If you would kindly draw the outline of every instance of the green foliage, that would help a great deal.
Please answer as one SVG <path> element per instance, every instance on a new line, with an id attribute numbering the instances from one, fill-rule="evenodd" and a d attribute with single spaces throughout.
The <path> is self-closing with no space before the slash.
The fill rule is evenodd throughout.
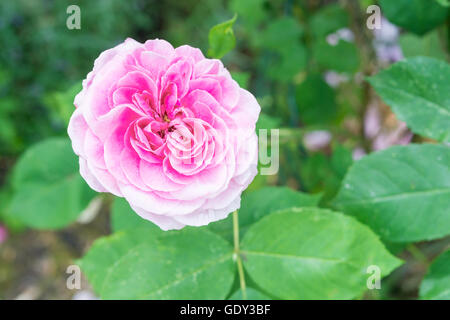
<path id="1" fill-rule="evenodd" d="M 359 59 L 359 55 L 356 46 L 352 43 L 348 42 L 344 40 L 340 40 L 336 45 L 332 45 L 326 42 L 327 41 L 323 39 L 317 41 L 314 45 L 313 50 L 313 54 L 319 66 L 323 69 L 330 69 L 339 72 L 343 72 L 352 73 L 356 72 L 358 68 L 360 63 Z"/>
<path id="2" fill-rule="evenodd" d="M 54 229 L 66 226 L 75 220 L 95 194 L 87 185 L 81 177 L 78 171 L 78 160 L 71 147 L 69 139 L 63 138 L 52 138 L 39 143 L 28 149 L 20 159 L 14 169 L 12 183 L 14 194 L 9 208 L 10 214 L 28 226 L 40 229 Z"/>
<path id="3" fill-rule="evenodd" d="M 434 260 L 427 274 L 422 282 L 420 289 L 420 296 L 422 299 L 443 300 L 450 300 L 450 251 L 446 251 Z"/>
<path id="4" fill-rule="evenodd" d="M 252 288 L 246 288 L 247 300 L 271 300 L 270 297 L 267 296 L 259 291 Z M 243 300 L 242 290 L 240 289 L 236 291 L 228 300 Z"/>
<path id="5" fill-rule="evenodd" d="M 56 120 L 62 122 L 64 126 L 67 126 L 74 109 L 74 99 L 77 93 L 81 91 L 82 87 L 81 82 L 79 82 L 72 86 L 67 90 L 63 92 L 58 91 L 47 95 L 44 99 L 45 104 L 51 109 L 53 115 Z"/>
<path id="6" fill-rule="evenodd" d="M 446 62 L 424 57 L 417 57 L 402 61 L 383 71 L 377 75 L 368 79 L 377 92 L 392 109 L 401 120 L 406 122 L 411 129 L 416 133 L 442 141 L 450 141 L 450 80 L 450 66 Z"/>
<path id="7" fill-rule="evenodd" d="M 418 56 L 426 56 L 443 60 L 445 60 L 446 55 L 439 38 L 439 33 L 435 30 L 423 36 L 419 36 L 409 33 L 402 35 L 399 40 L 403 53 L 406 58 Z"/>
<path id="8" fill-rule="evenodd" d="M 149 221 L 142 218 L 133 211 L 127 201 L 123 198 L 119 198 L 115 197 L 112 205 L 111 212 L 111 229 L 115 232 L 138 229 L 139 228 L 145 228 L 148 233 L 157 233 L 161 230 L 155 225 Z"/>
<path id="9" fill-rule="evenodd" d="M 417 298 L 417 287 L 404 291 L 437 252 L 434 248 L 446 248 L 450 227 L 450 149 L 445 143 L 450 142 L 450 89 L 448 9 L 448 0 L 379 0 L 341 1 L 233 0 L 222 2 L 179 0 L 156 1 L 80 0 L 82 30 L 70 30 L 65 27 L 67 1 L 51 1 L 44 5 L 24 0 L 1 2 L 0 101 L 0 224 L 7 227 L 9 233 L 20 232 L 26 227 L 41 229 L 61 229 L 74 222 L 95 195 L 79 175 L 79 164 L 67 138 L 67 124 L 74 109 L 73 101 L 99 53 L 131 37 L 141 42 L 155 38 L 167 39 L 174 47 L 186 44 L 199 48 L 211 58 L 221 58 L 236 82 L 254 94 L 263 109 L 255 129 L 280 129 L 280 168 L 277 174 L 268 176 L 259 174 L 242 196 L 238 227 L 231 216 L 206 226 L 166 232 L 135 213 L 124 198 L 106 198 L 103 214 L 110 209 L 110 219 L 101 216 L 85 229 L 96 230 L 85 239 L 85 232 L 76 235 L 89 243 L 110 223 L 112 234 L 98 239 L 78 262 L 96 294 L 103 299 L 244 299 L 239 277 L 245 278 L 247 299 L 290 299 Z M 420 299 L 449 299 L 449 250 L 432 262 L 420 288 Z M 380 3 L 384 17 L 402 29 L 398 39 L 380 39 L 381 30 L 366 30 L 367 6 Z M 408 261 L 400 272 L 389 275 L 402 261 L 393 257 L 419 240 L 421 249 L 434 247 L 425 259 L 406 256 Z M 381 52 L 380 44 L 396 49 L 399 44 L 406 59 L 385 69 L 386 61 L 374 57 Z M 380 266 L 383 275 L 382 290 L 366 291 L 369 265 Z M 329 132 L 331 140 L 317 150 L 309 146 L 305 134 L 318 130 Z M 400 138 L 394 135 L 407 130 L 396 119 L 403 121 L 414 134 L 413 145 L 389 148 L 375 153 L 371 150 L 381 138 L 383 146 L 408 142 L 410 131 Z M 0 262 L 0 272 L 4 274 L 5 258 L 16 255 L 21 263 L 21 248 L 11 251 L 22 239 L 15 234 Z M 369 155 L 356 162 L 352 157 L 362 150 Z M 372 126 L 382 126 L 374 136 L 365 132 Z M 373 108 L 378 109 L 380 118 L 369 116 Z M 242 261 L 245 271 L 240 275 L 237 261 Z M 218 21 L 224 21 L 235 14 L 233 18 L 206 31 Z M 71 236 L 74 228 L 70 228 L 62 232 Z M 393 113 L 381 103 L 380 97 L 391 108 Z M 361 79 L 376 73 L 366 83 Z M 0 296 L 6 286 L 0 283 Z M 323 208 L 334 207 L 343 213 Z"/>
<path id="10" fill-rule="evenodd" d="M 230 290 L 234 279 L 234 268 L 232 258 L 232 247 L 220 237 L 204 230 L 194 229 L 187 229 L 182 231 L 170 232 L 157 236 L 145 236 L 135 231 L 120 233 L 96 242 L 89 252 L 80 262 L 81 267 L 87 276 L 97 293 L 104 299 L 187 299 L 224 299 Z"/>
<path id="11" fill-rule="evenodd" d="M 209 44 L 208 57 L 220 59 L 227 53 L 235 47 L 235 42 L 236 42 L 233 30 L 233 25 L 237 18 L 237 15 L 234 15 L 234 17 L 227 21 L 220 24 L 216 25 L 210 30 L 208 40 L 209 38 Z"/>
<path id="12" fill-rule="evenodd" d="M 335 119 L 336 113 L 335 93 L 333 89 L 323 80 L 321 75 L 317 74 L 310 74 L 306 80 L 299 85 L 296 90 L 296 100 L 302 122 L 307 125 L 321 124 L 325 124 Z"/>
<path id="13" fill-rule="evenodd" d="M 246 72 L 238 72 L 234 71 L 236 72 L 231 72 L 232 77 L 239 85 L 241 87 L 245 89 L 248 89 L 248 85 L 250 77 L 250 74 Z"/>
<path id="14" fill-rule="evenodd" d="M 286 187 L 266 187 L 244 195 L 242 200 L 242 204 L 239 213 L 239 217 L 240 221 L 239 225 L 240 229 L 240 235 L 243 236 L 244 234 L 251 225 L 263 217 L 275 211 L 292 207 L 304 207 L 315 206 L 319 203 L 320 195 L 310 195 L 299 192 Z M 227 219 L 213 223 L 208 227 L 213 231 L 223 236 L 227 239 L 231 241 L 233 236 L 232 221 L 231 214 Z"/>
<path id="15" fill-rule="evenodd" d="M 447 16 L 447 9 L 437 2 L 436 1 L 422 0 L 398 0 L 394 1 L 390 0 L 380 0 L 379 2 L 383 13 L 391 22 L 395 24 L 419 35 L 422 35 L 433 29 L 443 23 Z"/>
<path id="16" fill-rule="evenodd" d="M 263 7 L 265 0 L 249 0 L 245 1 L 239 0 L 231 0 L 230 5 L 230 9 L 238 14 L 246 17 L 247 23 L 253 26 L 263 21 L 267 18 L 267 13 Z"/>
<path id="17" fill-rule="evenodd" d="M 295 208 L 271 214 L 253 225 L 246 234 L 242 242 L 242 253 L 244 257 L 244 266 L 252 279 L 265 290 L 280 298 L 287 299 L 352 299 L 365 290 L 367 277 L 366 270 L 370 265 L 376 265 L 380 267 L 382 276 L 386 276 L 394 269 L 400 265 L 400 261 L 388 253 L 377 237 L 368 228 L 349 217 L 331 211 L 314 208 L 295 209 Z"/>
<path id="18" fill-rule="evenodd" d="M 274 55 L 267 60 L 260 63 L 269 64 L 266 72 L 269 77 L 280 81 L 288 81 L 299 72 L 303 70 L 306 66 L 307 60 L 307 51 L 300 39 L 303 34 L 303 29 L 299 23 L 294 19 L 289 17 L 284 17 L 270 22 L 267 27 L 255 41 L 258 46 L 267 49 Z"/>
<path id="19" fill-rule="evenodd" d="M 422 144 L 424 145 L 398 146 L 366 156 L 351 167 L 343 181 L 342 186 L 334 202 L 337 208 L 346 213 L 354 216 L 369 226 L 384 239 L 394 242 L 408 242 L 440 238 L 450 233 L 450 147 L 439 145 Z"/>
<path id="20" fill-rule="evenodd" d="M 310 27 L 312 32 L 314 36 L 318 38 L 323 37 L 342 28 L 348 27 L 349 23 L 349 19 L 348 14 L 342 7 L 337 4 L 331 4 L 324 7 L 311 17 L 310 22 Z"/>

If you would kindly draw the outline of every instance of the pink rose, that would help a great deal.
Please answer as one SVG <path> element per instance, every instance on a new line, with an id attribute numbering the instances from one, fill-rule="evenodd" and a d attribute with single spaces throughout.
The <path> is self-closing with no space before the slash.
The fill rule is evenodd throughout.
<path id="1" fill-rule="evenodd" d="M 252 94 L 238 86 L 219 60 L 205 58 L 199 49 L 188 46 L 181 46 L 175 49 L 165 40 L 149 40 L 142 44 L 129 38 L 125 42 L 100 54 L 94 64 L 94 68 L 83 82 L 83 89 L 75 98 L 74 103 L 76 107 L 69 124 L 68 131 L 75 152 L 79 157 L 81 175 L 93 189 L 99 192 L 108 192 L 126 199 L 134 210 L 142 217 L 153 222 L 165 230 L 182 228 L 187 225 L 198 226 L 225 218 L 229 213 L 239 208 L 241 194 L 257 174 L 257 137 L 255 133 L 255 125 L 261 108 Z"/>

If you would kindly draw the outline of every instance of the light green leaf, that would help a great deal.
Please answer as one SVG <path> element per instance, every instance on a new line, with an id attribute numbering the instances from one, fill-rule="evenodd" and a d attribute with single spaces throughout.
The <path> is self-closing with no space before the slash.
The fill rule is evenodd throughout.
<path id="1" fill-rule="evenodd" d="M 271 300 L 271 298 L 257 290 L 252 288 L 247 287 L 246 290 L 247 300 Z M 242 289 L 238 289 L 228 300 L 243 300 Z"/>
<path id="2" fill-rule="evenodd" d="M 44 98 L 44 103 L 51 109 L 52 113 L 57 120 L 61 121 L 66 125 L 68 125 L 71 116 L 74 110 L 74 99 L 77 93 L 81 91 L 82 87 L 81 81 L 78 82 L 65 91 L 59 92 L 54 92 L 47 94 Z"/>
<path id="3" fill-rule="evenodd" d="M 434 260 L 427 274 L 421 284 L 420 289 L 420 299 L 439 300 L 450 300 L 450 251 L 446 251 Z"/>
<path id="4" fill-rule="evenodd" d="M 402 262 L 391 255 L 372 231 L 354 219 L 345 215 L 327 210 L 315 208 L 291 208 L 269 215 L 250 227 L 241 244 L 244 266 L 250 276 L 261 288 L 277 297 L 284 299 L 350 299 L 362 293 L 366 288 L 366 282 L 368 277 L 367 268 L 372 265 L 379 266 L 382 276 L 386 276 Z"/>
<path id="5" fill-rule="evenodd" d="M 97 241 L 88 253 L 80 262 L 81 267 L 96 292 L 104 299 L 224 299 L 230 291 L 234 279 L 235 269 L 232 258 L 233 250 L 230 244 L 218 236 L 205 230 L 195 229 L 185 229 L 180 231 L 162 232 L 158 235 L 145 234 L 141 228 L 138 232 L 129 231 L 124 233 L 121 232 Z"/>
<path id="6" fill-rule="evenodd" d="M 447 14 L 447 9 L 434 1 L 426 0 L 380 0 L 379 3 L 382 9 L 382 13 L 386 16 L 388 20 L 395 24 L 419 35 L 422 35 L 433 29 L 441 24 L 445 21 Z"/>
<path id="7" fill-rule="evenodd" d="M 435 239 L 450 234 L 450 148 L 442 145 L 422 145 L 397 146 L 367 156 L 356 162 L 349 170 L 334 201 L 334 205 L 342 211 L 356 217 L 362 222 L 368 225 L 384 239 L 394 242 L 409 242 Z"/>
<path id="8" fill-rule="evenodd" d="M 249 227 L 254 223 L 263 217 L 275 211 L 292 207 L 303 207 L 316 206 L 320 200 L 321 195 L 313 195 L 307 194 L 285 187 L 278 187 L 273 186 L 260 189 L 250 193 L 244 194 L 242 200 L 241 207 L 239 211 L 239 222 L 240 236 L 242 237 Z M 231 214 L 227 219 L 216 222 L 209 225 L 209 229 L 225 237 L 226 239 L 231 240 L 233 236 L 232 217 Z"/>
<path id="9" fill-rule="evenodd" d="M 448 7 L 450 7 L 450 0 L 436 0 L 437 2 L 443 6 Z"/>
<path id="10" fill-rule="evenodd" d="M 397 63 L 391 67 L 370 78 L 369 81 L 376 91 L 382 98 L 393 110 L 400 120 L 405 121 L 413 132 L 441 141 L 450 141 L 450 67 L 446 62 L 424 57 L 415 57 Z"/>
<path id="11" fill-rule="evenodd" d="M 151 222 L 142 218 L 136 213 L 132 210 L 128 202 L 123 198 L 116 197 L 113 202 L 111 210 L 111 220 L 112 230 L 115 232 L 127 230 L 134 230 L 138 228 L 144 228 L 148 229 L 148 232 L 158 232 L 162 230 L 157 226 Z"/>
<path id="12" fill-rule="evenodd" d="M 236 13 L 233 18 L 227 21 L 217 25 L 212 28 L 209 33 L 209 44 L 208 57 L 220 59 L 227 53 L 235 47 L 235 38 L 234 33 L 232 27 L 237 18 Z"/>
<path id="13" fill-rule="evenodd" d="M 10 207 L 10 213 L 28 226 L 41 229 L 52 229 L 64 227 L 74 221 L 95 195 L 95 192 L 90 189 L 79 174 L 78 161 L 71 147 L 70 140 L 66 138 L 51 138 L 35 145 L 28 149 L 19 160 L 14 169 L 12 183 L 14 194 Z"/>
<path id="14" fill-rule="evenodd" d="M 419 56 L 426 56 L 435 58 L 445 60 L 446 58 L 445 52 L 439 38 L 438 30 L 435 30 L 423 36 L 419 36 L 409 33 L 404 34 L 400 36 L 399 41 L 403 54 L 407 58 Z"/>
<path id="15" fill-rule="evenodd" d="M 107 275 L 107 271 L 119 260 L 129 252 L 133 248 L 143 243 L 154 243 L 156 237 L 163 235 L 163 230 L 158 233 L 154 232 L 145 232 L 144 229 L 140 229 L 127 232 L 118 232 L 111 235 L 110 236 L 97 239 L 84 257 L 77 262 L 80 266 L 94 289 L 99 294 L 103 294 L 102 290 L 105 284 L 104 282 Z"/>

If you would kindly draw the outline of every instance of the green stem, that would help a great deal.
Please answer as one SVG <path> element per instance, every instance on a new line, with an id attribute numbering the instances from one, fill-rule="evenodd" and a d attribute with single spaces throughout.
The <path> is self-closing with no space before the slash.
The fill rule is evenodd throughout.
<path id="1" fill-rule="evenodd" d="M 411 244 L 407 246 L 407 249 L 415 259 L 427 265 L 429 264 L 428 259 L 424 253 L 416 246 L 413 244 Z"/>
<path id="2" fill-rule="evenodd" d="M 240 286 L 242 293 L 243 300 L 247 300 L 246 286 L 244 273 L 239 247 L 239 229 L 238 212 L 237 210 L 233 212 L 233 231 L 234 245 L 234 249 L 237 265 L 240 283 Z"/>

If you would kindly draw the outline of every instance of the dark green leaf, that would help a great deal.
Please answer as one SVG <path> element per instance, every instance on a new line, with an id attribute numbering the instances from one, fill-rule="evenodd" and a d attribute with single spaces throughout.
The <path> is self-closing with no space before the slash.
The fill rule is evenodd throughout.
<path id="1" fill-rule="evenodd" d="M 311 17 L 310 22 L 310 27 L 311 31 L 315 37 L 324 37 L 329 34 L 338 30 L 349 26 L 349 18 L 347 13 L 340 5 L 336 4 L 330 4 L 321 9 L 315 14 Z"/>
<path id="2" fill-rule="evenodd" d="M 443 23 L 447 15 L 447 9 L 439 4 L 435 1 L 423 0 L 380 0 L 379 2 L 383 13 L 391 22 L 397 25 L 417 34 L 422 35 Z"/>
<path id="3" fill-rule="evenodd" d="M 306 80 L 299 85 L 296 90 L 296 100 L 300 115 L 300 118 L 303 123 L 307 125 L 321 124 L 328 123 L 334 119 L 336 115 L 335 91 L 323 80 L 321 75 L 315 74 L 307 76 Z"/>
<path id="4" fill-rule="evenodd" d="M 315 42 L 313 49 L 313 53 L 318 63 L 323 69 L 328 70 L 333 70 L 339 72 L 346 72 L 351 73 L 356 72 L 359 66 L 359 55 L 356 46 L 352 43 L 342 40 L 341 40 L 334 46 L 327 43 L 326 40 L 322 39 Z"/>

